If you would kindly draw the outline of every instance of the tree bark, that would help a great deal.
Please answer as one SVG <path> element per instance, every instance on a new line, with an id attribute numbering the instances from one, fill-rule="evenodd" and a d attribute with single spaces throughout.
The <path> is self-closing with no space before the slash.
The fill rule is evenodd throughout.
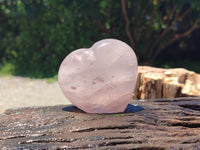
<path id="1" fill-rule="evenodd" d="M 167 69 L 157 68 L 151 67 L 139 66 L 138 70 L 138 74 L 136 87 L 133 95 L 133 99 L 151 99 L 172 98 L 177 97 L 192 96 L 200 96 L 200 75 L 188 70 L 179 68 L 175 69 Z"/>

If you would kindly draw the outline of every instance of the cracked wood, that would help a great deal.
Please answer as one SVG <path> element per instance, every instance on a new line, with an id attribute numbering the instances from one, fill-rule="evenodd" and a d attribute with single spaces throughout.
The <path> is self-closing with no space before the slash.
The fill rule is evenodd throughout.
<path id="1" fill-rule="evenodd" d="M 34 108 L 27 108 L 15 110 L 8 110 L 2 114 L 0 114 L 0 149 L 6 148 L 9 149 L 103 149 L 138 149 L 143 150 L 154 149 L 158 150 L 171 149 L 200 149 L 200 97 L 193 98 L 189 98 L 146 100 L 131 101 L 124 113 L 118 114 L 89 114 L 85 113 L 73 106 L 57 106 Z"/>

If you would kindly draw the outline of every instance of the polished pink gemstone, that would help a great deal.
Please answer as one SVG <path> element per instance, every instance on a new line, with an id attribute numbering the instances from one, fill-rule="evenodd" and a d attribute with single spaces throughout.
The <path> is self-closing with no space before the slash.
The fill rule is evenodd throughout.
<path id="1" fill-rule="evenodd" d="M 69 54 L 63 61 L 59 69 L 58 78 L 59 84 L 64 94 L 71 103 L 79 108 L 84 111 L 90 113 L 112 113 L 123 112 L 127 106 L 132 97 L 136 82 L 138 65 L 136 56 L 132 48 L 125 43 L 119 40 L 113 39 L 106 39 L 96 42 L 91 48 L 85 49 L 78 49 Z"/>

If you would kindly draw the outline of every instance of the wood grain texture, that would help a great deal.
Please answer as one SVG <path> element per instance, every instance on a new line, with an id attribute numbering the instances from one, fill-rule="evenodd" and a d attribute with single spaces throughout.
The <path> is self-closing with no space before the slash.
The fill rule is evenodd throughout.
<path id="1" fill-rule="evenodd" d="M 182 68 L 168 69 L 159 68 L 144 66 L 139 66 L 138 69 L 138 74 L 136 87 L 133 95 L 133 99 L 153 99 L 170 98 L 181 97 L 200 96 L 200 75 L 188 70 Z"/>
<path id="2" fill-rule="evenodd" d="M 85 113 L 73 106 L 57 106 L 34 108 L 27 108 L 15 110 L 9 110 L 0 115 L 0 149 L 80 149 L 98 149 L 102 150 L 109 149 L 133 149 L 148 150 L 152 149 L 159 150 L 170 149 L 200 150 L 200 98 L 196 97 L 197 98 L 191 98 L 167 99 L 147 100 L 131 101 L 124 113 L 116 114 L 89 114 Z"/>

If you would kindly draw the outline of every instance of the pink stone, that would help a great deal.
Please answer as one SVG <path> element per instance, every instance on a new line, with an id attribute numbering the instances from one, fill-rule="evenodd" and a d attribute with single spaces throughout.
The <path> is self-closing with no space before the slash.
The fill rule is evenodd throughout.
<path id="1" fill-rule="evenodd" d="M 79 108 L 84 111 L 90 113 L 112 113 L 123 112 L 127 106 L 132 97 L 136 82 L 138 65 L 136 56 L 132 48 L 125 43 L 119 40 L 113 39 L 107 39 L 96 42 L 91 48 L 85 49 L 78 49 L 69 54 L 63 61 L 59 69 L 58 77 L 58 81 L 61 88 L 64 94 L 71 103 Z"/>

